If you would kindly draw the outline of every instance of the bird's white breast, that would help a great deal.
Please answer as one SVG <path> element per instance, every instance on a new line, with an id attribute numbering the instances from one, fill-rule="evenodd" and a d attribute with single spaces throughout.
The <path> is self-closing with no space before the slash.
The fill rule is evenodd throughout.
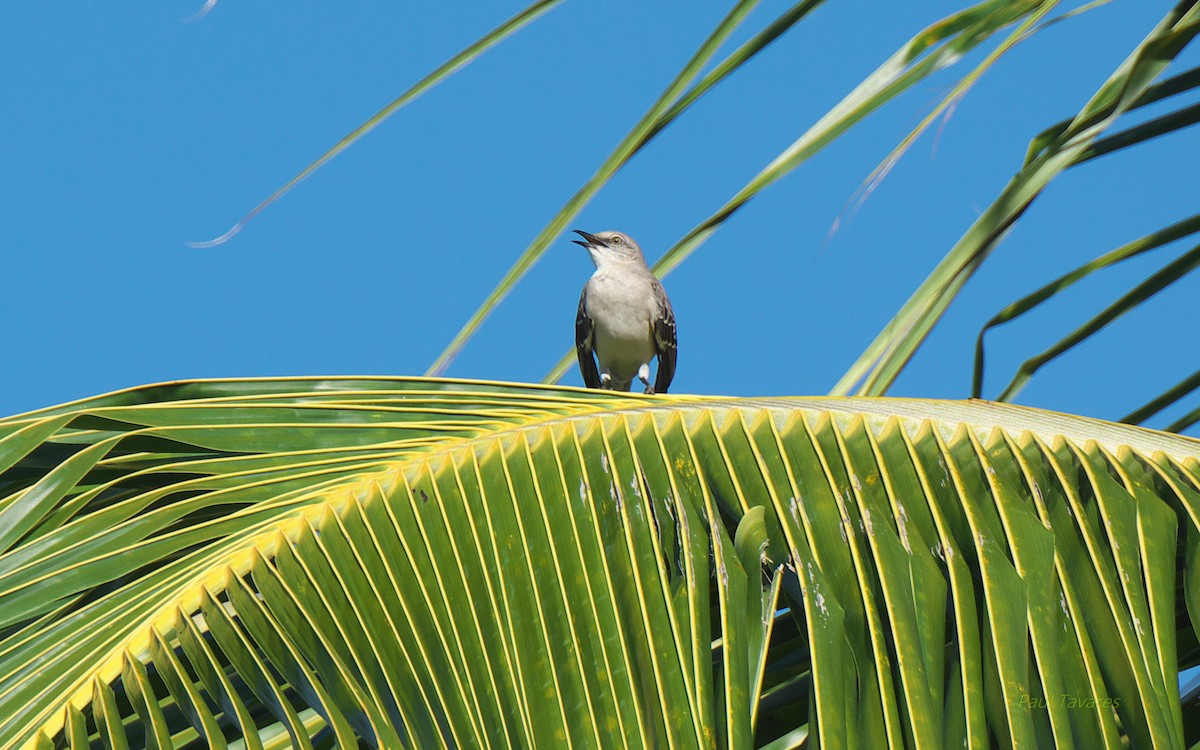
<path id="1" fill-rule="evenodd" d="M 593 346 L 602 369 L 608 369 L 619 379 L 630 379 L 642 364 L 650 362 L 655 353 L 651 324 L 655 299 L 651 287 L 651 278 L 648 274 L 610 273 L 599 269 L 588 282 L 586 306 L 589 317 L 594 321 Z"/>

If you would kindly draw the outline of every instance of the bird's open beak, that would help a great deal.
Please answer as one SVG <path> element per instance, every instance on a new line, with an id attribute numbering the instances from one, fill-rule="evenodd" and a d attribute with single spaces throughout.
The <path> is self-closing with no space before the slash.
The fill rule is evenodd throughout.
<path id="1" fill-rule="evenodd" d="M 584 238 L 584 240 L 572 240 L 572 242 L 586 248 L 596 246 L 605 246 L 605 243 L 598 237 L 590 233 L 580 230 L 571 230 Z"/>

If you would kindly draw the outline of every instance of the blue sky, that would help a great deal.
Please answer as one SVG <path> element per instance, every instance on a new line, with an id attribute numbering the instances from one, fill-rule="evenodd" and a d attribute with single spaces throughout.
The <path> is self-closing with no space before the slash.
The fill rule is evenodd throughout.
<path id="1" fill-rule="evenodd" d="M 568 1 L 419 99 L 269 209 L 224 247 L 194 251 L 185 242 L 212 238 L 422 75 L 522 7 L 518 4 L 247 2 L 223 0 L 201 21 L 184 23 L 202 1 L 126 4 L 10 3 L 0 10 L 0 96 L 6 104 L 0 152 L 0 245 L 3 249 L 0 414 L 10 414 L 142 383 L 196 377 L 422 373 L 557 208 L 587 179 L 727 10 L 727 2 Z M 1173 3 L 1117 0 L 1025 41 L 970 93 L 936 137 L 927 134 L 859 208 L 843 215 L 868 173 L 968 68 L 954 67 L 894 102 L 747 206 L 665 282 L 680 322 L 680 357 L 674 392 L 739 395 L 820 394 L 827 391 L 1019 166 L 1029 139 L 1047 125 L 1075 113 Z M 652 259 L 720 205 L 919 28 L 965 5 L 944 0 L 903 3 L 832 0 L 668 129 L 613 180 L 572 226 L 630 232 Z M 1194 212 L 1196 132 L 1187 131 L 1061 175 L 978 274 L 893 389 L 893 395 L 958 398 L 969 395 L 971 350 L 979 326 L 1004 305 L 1085 260 Z M 1116 419 L 1194 371 L 1196 360 L 1170 353 L 1182 335 L 1195 339 L 1200 282 L 1190 277 L 1038 375 L 1018 402 Z M 563 237 L 507 300 L 447 372 L 454 377 L 538 381 L 571 344 L 578 291 L 592 270 L 586 253 Z M 1068 297 L 991 336 L 987 394 L 994 395 L 1016 367 L 1186 248 L 1174 247 L 1094 278 Z M 742 41 L 789 5 L 763 1 L 733 42 Z M 1190 49 L 1170 72 L 1200 62 Z"/>

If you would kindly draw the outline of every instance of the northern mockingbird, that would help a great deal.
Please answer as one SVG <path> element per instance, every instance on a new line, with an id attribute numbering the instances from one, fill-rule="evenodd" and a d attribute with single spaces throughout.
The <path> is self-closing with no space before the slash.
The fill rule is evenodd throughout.
<path id="1" fill-rule="evenodd" d="M 646 394 L 666 393 L 675 372 L 677 347 L 676 326 L 672 308 L 662 285 L 649 269 L 638 245 L 626 235 L 612 230 L 593 234 L 574 229 L 584 240 L 571 240 L 587 249 L 596 268 L 581 294 L 576 321 L 576 346 L 579 365 L 585 383 L 588 387 L 628 391 L 635 375 L 644 385 Z M 649 363 L 656 355 L 659 360 L 653 386 L 649 379 Z"/>

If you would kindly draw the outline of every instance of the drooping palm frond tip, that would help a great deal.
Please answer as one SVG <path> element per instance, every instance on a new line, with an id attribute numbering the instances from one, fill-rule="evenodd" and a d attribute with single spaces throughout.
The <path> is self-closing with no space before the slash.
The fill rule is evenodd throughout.
<path id="1" fill-rule="evenodd" d="M 9 540 L 0 563 L 0 745 L 294 746 L 788 746 L 963 745 L 1184 746 L 1176 673 L 1195 658 L 1196 633 L 1187 616 L 1197 568 L 1176 541 L 1195 537 L 1200 516 L 1200 443 L 1175 436 L 1013 407 L 901 400 L 652 398 L 455 381 L 330 380 L 194 382 L 130 391 L 0 422 L 0 522 Z"/>

